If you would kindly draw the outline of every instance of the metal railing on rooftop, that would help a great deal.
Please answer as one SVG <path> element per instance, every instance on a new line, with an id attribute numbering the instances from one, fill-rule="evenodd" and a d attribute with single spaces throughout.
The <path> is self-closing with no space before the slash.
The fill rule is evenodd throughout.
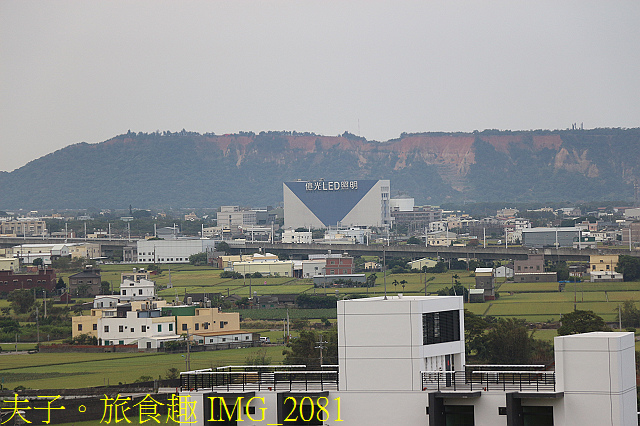
<path id="1" fill-rule="evenodd" d="M 338 373 L 337 368 L 310 371 L 301 369 L 306 366 L 295 366 L 291 369 L 286 366 L 235 366 L 233 367 L 223 367 L 223 369 L 234 369 L 242 371 L 214 371 L 208 370 L 192 371 L 181 373 L 181 390 L 209 390 L 215 391 L 313 391 L 338 390 Z"/>
<path id="2" fill-rule="evenodd" d="M 531 392 L 555 392 L 555 372 L 549 371 L 505 370 L 499 369 L 493 371 L 468 369 L 464 371 L 422 371 L 422 390 L 451 391 L 508 391 Z"/>

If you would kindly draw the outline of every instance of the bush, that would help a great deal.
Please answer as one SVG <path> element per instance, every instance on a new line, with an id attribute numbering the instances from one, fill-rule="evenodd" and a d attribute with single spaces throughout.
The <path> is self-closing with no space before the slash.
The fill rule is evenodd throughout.
<path id="1" fill-rule="evenodd" d="M 243 278 L 243 275 L 237 272 L 231 271 L 225 271 L 220 274 L 221 279 L 222 278 L 226 278 L 237 279 Z"/>

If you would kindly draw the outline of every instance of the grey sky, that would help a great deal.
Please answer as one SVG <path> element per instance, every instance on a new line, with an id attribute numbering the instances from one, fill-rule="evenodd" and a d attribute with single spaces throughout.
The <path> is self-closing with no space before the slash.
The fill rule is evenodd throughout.
<path id="1" fill-rule="evenodd" d="M 0 0 L 0 170 L 10 171 L 54 150 L 79 142 L 99 142 L 126 131 L 187 130 L 202 132 L 230 133 L 240 131 L 293 130 L 335 135 L 347 131 L 375 140 L 388 140 L 403 132 L 505 129 L 569 128 L 574 121 L 589 127 L 640 127 L 640 3 L 636 1 L 386 1 L 14 1 Z"/>

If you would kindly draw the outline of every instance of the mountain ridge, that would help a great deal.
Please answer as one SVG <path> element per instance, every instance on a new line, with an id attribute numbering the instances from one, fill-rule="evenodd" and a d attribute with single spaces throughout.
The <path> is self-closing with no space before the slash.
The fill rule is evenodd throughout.
<path id="1" fill-rule="evenodd" d="M 416 198 L 417 203 L 438 204 L 450 201 L 527 201 L 536 202 L 566 201 L 570 202 L 633 198 L 633 184 L 640 176 L 640 128 L 620 129 L 509 131 L 403 133 L 399 138 L 382 142 L 372 141 L 346 132 L 338 137 L 294 132 L 244 132 L 226 135 L 202 134 L 191 132 L 126 133 L 98 143 L 77 143 L 43 156 L 12 172 L 0 173 L 0 209 L 86 208 L 125 207 L 131 204 L 141 207 L 212 207 L 229 204 L 254 205 L 278 204 L 282 198 L 282 182 L 297 179 L 391 179 L 392 192 L 400 190 Z"/>

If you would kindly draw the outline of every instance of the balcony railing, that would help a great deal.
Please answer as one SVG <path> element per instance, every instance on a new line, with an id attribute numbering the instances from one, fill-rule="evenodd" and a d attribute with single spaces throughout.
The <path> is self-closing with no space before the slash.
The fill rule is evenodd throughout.
<path id="1" fill-rule="evenodd" d="M 301 369 L 302 366 L 292 366 L 292 369 L 287 366 L 271 366 L 259 367 L 255 366 L 250 369 L 246 367 L 241 367 L 241 371 L 223 371 L 201 370 L 181 373 L 181 390 L 189 390 L 236 391 L 315 391 L 338 390 L 338 373 L 337 368 L 310 371 Z"/>
<path id="2" fill-rule="evenodd" d="M 451 391 L 508 391 L 531 392 L 555 392 L 555 372 L 551 371 L 498 370 L 489 371 L 467 369 L 466 371 L 422 371 L 422 390 Z"/>

